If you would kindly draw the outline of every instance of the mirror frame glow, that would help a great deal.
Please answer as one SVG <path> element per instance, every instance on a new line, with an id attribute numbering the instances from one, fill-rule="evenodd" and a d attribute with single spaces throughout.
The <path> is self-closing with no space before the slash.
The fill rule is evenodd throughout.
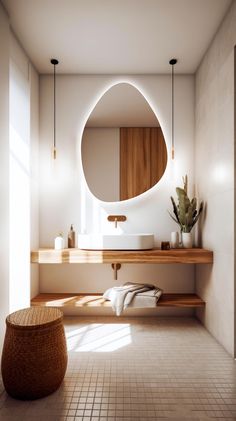
<path id="1" fill-rule="evenodd" d="M 82 171 L 83 181 L 90 195 L 100 203 L 102 204 L 119 205 L 131 200 L 135 200 L 143 198 L 155 189 L 158 185 L 162 183 L 168 167 L 169 161 L 169 149 L 167 145 L 166 137 L 164 133 L 163 127 L 151 102 L 143 92 L 141 88 L 137 86 L 137 84 L 132 81 L 123 79 L 114 81 L 105 88 L 102 92 L 100 91 L 87 113 L 87 117 L 85 118 L 85 122 L 81 131 L 80 142 L 80 163 Z M 121 200 L 108 201 L 100 198 L 91 190 L 87 181 L 84 168 L 82 156 L 82 141 L 85 128 L 88 121 L 93 111 L 97 105 L 102 99 L 106 93 L 116 86 L 121 84 L 126 84 L 137 90 L 144 100 L 148 105 L 155 116 L 161 128 L 163 135 L 163 139 L 166 150 L 166 163 L 165 168 L 159 180 L 155 184 L 145 191 L 139 194 L 127 199 Z"/>

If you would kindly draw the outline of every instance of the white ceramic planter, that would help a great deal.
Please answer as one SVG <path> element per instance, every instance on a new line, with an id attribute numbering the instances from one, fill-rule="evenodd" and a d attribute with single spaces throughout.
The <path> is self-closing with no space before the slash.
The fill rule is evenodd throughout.
<path id="1" fill-rule="evenodd" d="M 182 233 L 182 247 L 185 248 L 192 248 L 193 244 L 193 237 L 191 232 L 189 233 Z"/>

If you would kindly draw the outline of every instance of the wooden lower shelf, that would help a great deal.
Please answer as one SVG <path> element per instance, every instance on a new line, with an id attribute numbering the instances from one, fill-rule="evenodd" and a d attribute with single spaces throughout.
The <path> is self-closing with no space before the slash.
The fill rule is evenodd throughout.
<path id="1" fill-rule="evenodd" d="M 213 263 L 213 252 L 209 250 L 199 248 L 185 249 L 178 249 L 162 250 L 158 249 L 146 250 L 99 250 L 92 250 L 70 249 L 57 250 L 44 248 L 37 250 L 31 252 L 31 263 L 48 264 L 58 264 L 67 263 L 71 264 L 80 263 L 105 263 L 109 264 L 116 263 L 136 263 L 173 264 L 177 263 L 184 264 L 206 264 Z"/>
<path id="2" fill-rule="evenodd" d="M 76 294 L 68 293 L 41 293 L 31 300 L 31 306 L 44 306 L 67 307 L 111 307 L 110 301 L 104 300 L 101 293 L 74 293 Z M 204 301 L 199 297 L 195 294 L 182 294 L 176 293 L 172 294 L 164 293 L 161 297 L 157 304 L 157 307 L 184 307 L 193 308 L 204 307 L 205 305 Z"/>

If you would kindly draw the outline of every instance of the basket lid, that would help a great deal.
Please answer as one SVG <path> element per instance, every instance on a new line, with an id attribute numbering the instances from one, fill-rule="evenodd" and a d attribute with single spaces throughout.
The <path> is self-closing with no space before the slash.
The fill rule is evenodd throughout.
<path id="1" fill-rule="evenodd" d="M 40 327 L 48 326 L 63 319 L 63 313 L 59 309 L 52 307 L 30 307 L 32 308 L 27 308 L 19 310 L 10 314 L 6 319 L 6 323 L 12 327 L 17 328 L 30 329 Z"/>

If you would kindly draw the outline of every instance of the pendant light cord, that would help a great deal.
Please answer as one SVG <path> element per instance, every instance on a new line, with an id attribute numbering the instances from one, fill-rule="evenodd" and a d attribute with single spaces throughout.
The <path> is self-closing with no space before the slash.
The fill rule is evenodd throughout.
<path id="1" fill-rule="evenodd" d="M 51 64 L 53 64 L 54 68 L 54 80 L 53 87 L 54 85 L 53 103 L 53 109 L 54 107 L 53 118 L 54 122 L 53 127 L 53 158 L 56 159 L 56 65 L 60 62 L 56 59 L 51 59 Z"/>
<path id="2" fill-rule="evenodd" d="M 169 63 L 172 67 L 172 74 L 171 80 L 172 78 L 171 89 L 171 96 L 172 100 L 171 109 L 171 157 L 173 161 L 175 153 L 174 142 L 174 66 L 177 62 L 177 60 L 175 59 L 171 59 L 169 62 Z"/>
<path id="3" fill-rule="evenodd" d="M 172 159 L 174 159 L 174 65 L 172 65 L 172 146 L 171 151 Z"/>
<path id="4" fill-rule="evenodd" d="M 53 145 L 55 151 L 56 149 L 56 66 L 54 63 L 54 130 Z"/>

